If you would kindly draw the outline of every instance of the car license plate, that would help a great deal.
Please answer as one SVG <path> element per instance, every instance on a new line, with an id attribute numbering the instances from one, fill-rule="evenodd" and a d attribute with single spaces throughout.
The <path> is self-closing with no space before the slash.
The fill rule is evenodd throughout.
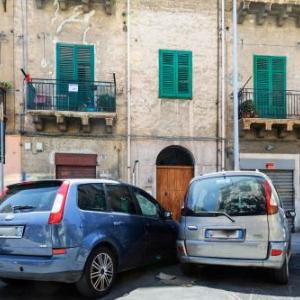
<path id="1" fill-rule="evenodd" d="M 0 226 L 0 238 L 22 238 L 24 230 L 24 226 Z"/>
<path id="2" fill-rule="evenodd" d="M 222 240 L 240 240 L 244 238 L 244 231 L 240 229 L 234 230 L 230 230 L 226 229 L 222 230 L 208 229 L 205 232 L 205 238 L 215 240 L 213 239 Z"/>

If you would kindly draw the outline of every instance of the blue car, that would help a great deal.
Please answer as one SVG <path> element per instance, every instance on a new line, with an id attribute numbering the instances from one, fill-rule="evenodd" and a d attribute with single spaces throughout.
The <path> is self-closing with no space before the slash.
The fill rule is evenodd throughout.
<path id="1" fill-rule="evenodd" d="M 139 188 L 116 181 L 100 179 L 73 179 L 69 180 L 54 180 L 26 182 L 9 186 L 0 201 L 0 279 L 7 283 L 13 282 L 17 280 L 33 280 L 75 283 L 80 293 L 87 297 L 101 297 L 108 293 L 112 286 L 117 273 L 126 270 L 141 266 L 165 258 L 169 259 L 176 257 L 176 242 L 178 230 L 178 224 L 172 220 L 171 213 L 164 210 L 154 198 Z"/>

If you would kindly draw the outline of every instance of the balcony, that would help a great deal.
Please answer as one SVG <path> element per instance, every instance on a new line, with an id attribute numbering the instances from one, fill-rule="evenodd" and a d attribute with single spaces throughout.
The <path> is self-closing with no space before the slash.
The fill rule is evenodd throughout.
<path id="1" fill-rule="evenodd" d="M 84 12 L 84 13 L 88 13 L 91 10 L 93 1 L 89 0 L 72 0 L 74 1 L 66 0 L 58 0 L 58 4 L 60 9 L 63 10 L 67 10 L 71 4 L 76 5 L 81 5 Z M 114 4 L 114 0 L 102 0 L 98 2 L 102 2 L 104 7 L 107 14 L 110 15 L 112 14 Z M 51 1 L 49 0 L 35 0 L 37 9 L 43 9 L 48 1 L 49 2 Z"/>
<path id="2" fill-rule="evenodd" d="M 254 129 L 258 135 L 258 137 L 264 137 L 265 133 L 269 131 L 270 132 L 275 128 L 279 138 L 280 137 L 285 137 L 287 133 L 296 130 L 300 127 L 300 91 L 291 91 L 293 90 L 279 91 L 257 90 L 245 88 L 239 92 L 239 110 L 240 128 L 245 131 Z"/>
<path id="3" fill-rule="evenodd" d="M 238 10 L 238 23 L 243 24 L 248 15 L 255 15 L 256 20 L 256 24 L 261 26 L 265 23 L 268 17 L 272 17 L 276 19 L 276 23 L 278 27 L 284 26 L 285 22 L 289 17 L 295 19 L 295 23 L 296 27 L 300 27 L 300 6 L 299 2 L 292 0 L 240 0 L 240 6 Z"/>
<path id="4" fill-rule="evenodd" d="M 107 132 L 111 132 L 116 116 L 116 85 L 115 78 L 113 82 L 100 82 L 102 81 L 88 82 L 62 81 L 47 79 L 33 79 L 27 83 L 26 94 L 26 111 L 33 116 L 33 121 L 37 130 L 43 130 L 43 124 L 45 119 L 51 117 L 55 117 L 59 130 L 63 131 L 67 131 L 67 124 L 66 119 L 71 118 L 80 118 L 83 131 L 90 132 L 90 119 L 105 119 Z"/>

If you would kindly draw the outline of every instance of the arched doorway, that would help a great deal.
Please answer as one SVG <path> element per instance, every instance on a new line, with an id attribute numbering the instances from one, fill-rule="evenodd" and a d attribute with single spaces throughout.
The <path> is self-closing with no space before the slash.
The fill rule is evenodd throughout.
<path id="1" fill-rule="evenodd" d="M 186 149 L 180 146 L 169 146 L 161 151 L 158 156 L 156 161 L 157 169 L 157 198 L 164 208 L 172 212 L 175 220 L 179 220 L 180 212 L 188 185 L 194 174 L 194 161 L 191 153 Z"/>

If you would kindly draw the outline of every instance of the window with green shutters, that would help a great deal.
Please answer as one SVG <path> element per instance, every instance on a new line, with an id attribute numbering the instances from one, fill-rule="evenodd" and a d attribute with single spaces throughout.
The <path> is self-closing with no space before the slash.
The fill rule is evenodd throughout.
<path id="1" fill-rule="evenodd" d="M 92 86 L 91 84 L 94 80 L 94 46 L 90 45 L 81 45 L 65 44 L 59 43 L 56 48 L 57 66 L 58 94 L 65 95 L 68 99 L 68 108 L 75 110 L 81 110 L 85 106 L 93 99 L 93 92 L 90 87 Z M 69 84 L 73 84 L 78 85 L 78 92 L 69 92 Z M 61 109 L 66 109 L 66 101 L 61 101 Z"/>
<path id="2" fill-rule="evenodd" d="M 286 106 L 286 57 L 278 56 L 259 56 L 255 55 L 253 64 L 254 70 L 254 99 L 256 111 L 260 117 L 273 118 L 286 118 L 287 111 Z"/>
<path id="3" fill-rule="evenodd" d="M 164 98 L 192 99 L 192 51 L 163 50 L 159 50 L 159 98 Z"/>

